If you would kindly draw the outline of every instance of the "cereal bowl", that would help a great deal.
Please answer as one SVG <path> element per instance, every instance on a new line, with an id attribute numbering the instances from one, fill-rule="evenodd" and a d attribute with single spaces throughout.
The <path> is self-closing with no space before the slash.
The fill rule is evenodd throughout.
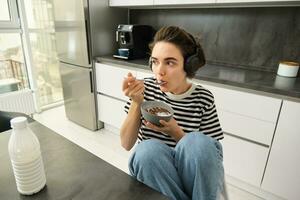
<path id="1" fill-rule="evenodd" d="M 170 106 L 163 102 L 159 101 L 146 101 L 142 103 L 141 107 L 141 111 L 142 115 L 146 121 L 148 121 L 155 125 L 160 126 L 161 126 L 160 122 L 159 122 L 160 120 L 169 121 L 172 117 L 174 113 L 173 109 Z"/>

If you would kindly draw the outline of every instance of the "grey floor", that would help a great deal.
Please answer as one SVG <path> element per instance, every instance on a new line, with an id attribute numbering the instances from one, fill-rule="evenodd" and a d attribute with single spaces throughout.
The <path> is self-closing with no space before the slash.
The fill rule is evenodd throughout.
<path id="1" fill-rule="evenodd" d="M 127 165 L 128 159 L 131 153 L 124 150 L 120 145 L 120 140 L 116 130 L 110 129 L 111 130 L 104 129 L 94 132 L 77 125 L 70 121 L 66 118 L 63 105 L 43 112 L 39 114 L 35 114 L 34 118 L 41 123 L 73 142 L 97 156 L 108 162 L 127 173 L 129 173 Z M 229 194 L 229 200 L 259 200 L 263 199 L 256 196 L 230 184 L 227 184 L 227 190 Z"/>

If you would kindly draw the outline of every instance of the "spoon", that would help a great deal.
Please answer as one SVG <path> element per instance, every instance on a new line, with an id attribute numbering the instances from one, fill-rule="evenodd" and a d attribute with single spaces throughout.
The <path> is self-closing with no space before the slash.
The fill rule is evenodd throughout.
<path id="1" fill-rule="evenodd" d="M 155 84 L 160 85 L 164 84 L 166 82 L 164 81 L 157 81 L 156 79 Z M 144 81 L 144 79 L 142 78 L 135 78 L 135 80 L 140 81 Z M 124 77 L 125 80 L 127 77 Z"/>

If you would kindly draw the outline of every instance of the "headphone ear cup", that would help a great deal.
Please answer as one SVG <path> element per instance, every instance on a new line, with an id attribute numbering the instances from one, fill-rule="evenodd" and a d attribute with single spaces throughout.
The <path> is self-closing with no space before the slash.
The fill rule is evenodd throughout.
<path id="1" fill-rule="evenodd" d="M 185 63 L 184 68 L 184 69 L 186 72 L 189 71 L 195 72 L 198 68 L 198 66 L 200 62 L 198 55 L 198 53 L 196 53 L 188 57 Z"/>

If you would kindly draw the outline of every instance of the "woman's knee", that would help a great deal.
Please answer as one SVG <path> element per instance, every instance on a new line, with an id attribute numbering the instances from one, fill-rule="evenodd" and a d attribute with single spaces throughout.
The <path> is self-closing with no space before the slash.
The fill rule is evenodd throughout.
<path id="1" fill-rule="evenodd" d="M 132 159 L 134 159 L 135 162 L 139 162 L 140 164 L 145 165 L 153 163 L 157 158 L 157 157 L 161 155 L 165 147 L 165 144 L 155 139 L 148 139 L 150 140 L 145 140 L 140 143 L 137 145 L 133 154 Z"/>
<path id="2" fill-rule="evenodd" d="M 201 159 L 210 158 L 206 156 L 212 155 L 212 154 L 215 150 L 214 139 L 210 138 L 212 137 L 207 136 L 200 132 L 192 132 L 190 133 L 189 133 L 180 140 L 177 145 L 175 149 L 175 151 L 185 155 L 185 157 L 190 157 L 194 159 L 198 159 L 197 158 Z"/>
<path id="3" fill-rule="evenodd" d="M 187 133 L 186 136 L 185 136 L 178 142 L 177 146 L 182 147 L 187 147 L 190 149 L 195 147 L 196 148 L 203 147 L 204 149 L 207 145 L 208 146 L 212 145 L 213 142 L 211 137 L 207 136 L 200 132 L 190 132 L 192 133 Z"/>

